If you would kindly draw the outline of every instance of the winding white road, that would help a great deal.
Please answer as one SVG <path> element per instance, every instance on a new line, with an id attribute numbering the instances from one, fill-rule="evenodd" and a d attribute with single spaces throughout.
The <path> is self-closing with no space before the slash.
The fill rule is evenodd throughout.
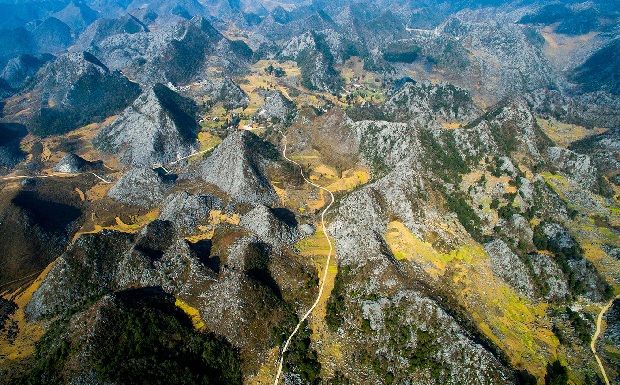
<path id="1" fill-rule="evenodd" d="M 591 341 L 591 345 L 590 346 L 593 353 L 601 371 L 604 380 L 606 385 L 611 385 L 608 378 L 602 361 L 598 355 L 596 349 L 596 344 L 598 339 L 601 332 L 602 323 L 603 317 L 612 305 L 615 300 L 620 299 L 620 295 L 618 295 L 609 301 L 602 309 L 597 318 L 596 329 Z"/>
<path id="2" fill-rule="evenodd" d="M 325 207 L 321 213 L 321 224 L 323 233 L 327 240 L 329 245 L 329 250 L 322 276 L 318 294 L 315 301 L 300 320 L 292 332 L 287 339 L 281 351 L 278 363 L 278 367 L 274 382 L 274 385 L 278 385 L 281 377 L 283 367 L 284 357 L 292 340 L 302 325 L 308 318 L 317 306 L 323 293 L 329 266 L 330 264 L 333 251 L 333 246 L 326 228 L 324 217 L 326 213 L 334 203 L 334 195 L 330 190 L 311 181 L 306 177 L 300 164 L 293 160 L 287 157 L 286 152 L 287 149 L 286 136 L 281 133 L 283 140 L 283 157 L 288 161 L 294 164 L 299 168 L 301 176 L 306 182 L 312 186 L 328 193 L 330 197 L 330 203 Z"/>

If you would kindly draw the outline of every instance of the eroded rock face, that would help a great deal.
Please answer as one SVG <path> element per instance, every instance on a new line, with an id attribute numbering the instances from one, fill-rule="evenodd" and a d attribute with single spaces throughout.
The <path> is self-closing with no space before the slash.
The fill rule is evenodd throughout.
<path id="1" fill-rule="evenodd" d="M 224 336 L 243 351 L 248 352 L 256 351 L 256 346 L 263 350 L 270 339 L 269 333 L 265 333 L 266 325 L 275 325 L 274 322 L 291 322 L 284 317 L 291 316 L 282 300 L 284 293 L 283 288 L 298 285 L 299 266 L 292 260 L 280 257 L 270 251 L 270 247 L 254 237 L 242 237 L 237 239 L 229 246 L 222 263 L 218 278 L 199 298 L 198 305 L 204 320 L 209 328 Z M 287 266 L 294 266 L 297 271 L 291 276 L 281 272 Z M 250 357 L 248 362 L 256 362 L 258 358 Z M 278 272 L 284 276 L 279 277 Z"/>
<path id="2" fill-rule="evenodd" d="M 551 248 L 559 250 L 569 250 L 578 247 L 574 239 L 570 234 L 566 228 L 561 225 L 557 223 L 546 223 L 542 225 L 542 227 L 544 233 L 551 243 Z"/>
<path id="3" fill-rule="evenodd" d="M 541 290 L 544 298 L 550 301 L 561 301 L 567 298 L 570 294 L 567 280 L 561 269 L 553 259 L 547 255 L 543 254 L 533 254 L 528 256 L 532 266 L 534 273 L 542 284 Z"/>
<path id="4" fill-rule="evenodd" d="M 590 155 L 596 166 L 601 172 L 614 172 L 620 168 L 620 160 L 618 160 L 616 155 L 620 149 L 620 130 L 614 128 L 604 133 L 585 138 L 572 144 L 571 145 L 571 150 L 581 153 Z"/>
<path id="5" fill-rule="evenodd" d="M 322 31 L 320 32 L 312 31 L 291 39 L 280 53 L 279 56 L 285 59 L 293 59 L 298 62 L 302 74 L 301 79 L 303 85 L 310 89 L 337 93 L 342 89 L 343 83 L 339 74 L 334 68 L 335 61 L 340 55 L 334 56 L 332 50 L 337 51 L 337 47 L 339 38 L 328 31 Z"/>
<path id="6" fill-rule="evenodd" d="M 423 287 L 419 269 L 396 264 L 385 252 L 385 246 L 380 238 L 367 230 L 363 230 L 356 234 L 353 229 L 360 225 L 359 220 L 349 226 L 353 218 L 345 217 L 345 223 L 330 227 L 330 233 L 336 237 L 339 259 L 339 272 L 346 272 L 338 292 L 347 309 L 341 313 L 343 320 L 337 330 L 340 342 L 348 346 L 347 353 L 351 359 L 349 366 L 357 368 L 348 372 L 352 382 L 381 381 L 378 373 L 368 369 L 369 365 L 357 365 L 352 363 L 366 360 L 375 362 L 398 379 L 412 364 L 410 352 L 424 357 L 422 367 L 441 367 L 443 381 L 461 381 L 473 384 L 507 384 L 512 382 L 512 373 L 485 346 L 474 340 L 459 321 L 448 314 L 429 292 L 417 290 L 412 286 Z M 421 383 L 435 383 L 435 379 L 424 370 L 409 371 L 407 375 Z M 476 359 L 455 366 L 453 358 L 462 354 Z M 377 350 L 382 352 L 379 357 L 366 352 L 373 352 Z M 358 297 L 350 296 L 352 292 L 365 293 Z M 416 281 L 410 288 L 404 281 Z M 346 259 L 340 259 L 344 253 Z"/>
<path id="7" fill-rule="evenodd" d="M 8 61 L 8 62 L 0 74 L 0 77 L 4 79 L 11 88 L 15 89 L 19 89 L 27 83 L 45 63 L 47 61 L 51 59 L 50 57 L 44 57 L 40 58 L 29 55 L 20 55 Z"/>
<path id="8" fill-rule="evenodd" d="M 187 378 L 208 378 L 216 383 L 242 385 L 238 352 L 226 341 L 212 334 L 197 331 L 186 313 L 175 304 L 175 297 L 156 287 L 128 289 L 106 294 L 89 303 L 82 309 L 59 319 L 54 325 L 53 332 L 48 333 L 41 343 L 43 354 L 37 356 L 33 369 L 20 380 L 27 382 L 36 382 L 42 377 L 74 384 L 137 383 L 157 381 L 168 383 L 178 380 L 180 372 Z M 72 346 L 60 355 L 57 350 L 64 346 Z M 46 366 L 52 359 L 55 364 L 53 368 Z M 188 362 L 198 363 L 188 369 Z"/>
<path id="9" fill-rule="evenodd" d="M 272 335 L 267 331 L 285 322 L 287 329 L 296 317 L 285 304 L 283 297 L 292 295 L 305 300 L 308 291 L 307 280 L 311 278 L 310 269 L 285 255 L 272 253 L 271 247 L 255 237 L 245 237 L 240 230 L 224 231 L 213 239 L 192 243 L 182 238 L 175 224 L 169 221 L 155 220 L 147 225 L 136 235 L 111 231 L 81 235 L 57 261 L 27 306 L 26 312 L 29 319 L 41 319 L 67 314 L 73 311 L 83 310 L 90 300 L 131 288 L 159 288 L 162 292 L 187 301 L 197 308 L 208 330 L 223 336 L 242 352 L 248 365 L 257 365 L 261 360 L 255 352 L 266 352 L 270 347 Z"/>
<path id="10" fill-rule="evenodd" d="M 232 110 L 238 108 L 246 108 L 250 101 L 246 94 L 233 80 L 228 77 L 223 78 L 217 78 L 209 79 L 200 83 L 204 88 L 196 93 L 201 94 L 206 94 L 212 102 L 221 102 L 225 108 Z"/>
<path id="11" fill-rule="evenodd" d="M 591 127 L 609 127 L 611 128 L 620 126 L 620 98 L 614 96 L 605 92 L 595 92 L 569 97 L 558 90 L 540 89 L 529 93 L 525 96 L 529 103 L 536 112 L 544 116 L 554 118 L 569 123 Z"/>
<path id="12" fill-rule="evenodd" d="M 116 153 L 123 162 L 135 166 L 148 167 L 158 164 L 166 164 L 191 154 L 197 150 L 198 146 L 196 141 L 198 126 L 195 117 L 197 109 L 194 102 L 179 95 L 162 84 L 157 84 L 140 97 L 129 107 L 123 113 L 116 121 L 102 129 L 94 140 L 95 146 L 109 152 Z"/>
<path id="13" fill-rule="evenodd" d="M 228 136 L 200 166 L 200 174 L 203 180 L 218 187 L 236 201 L 246 203 L 272 205 L 277 202 L 278 198 L 266 175 L 265 167 L 269 159 L 277 156 L 277 150 L 270 148 L 268 144 L 249 131 L 238 130 L 231 132 Z"/>
<path id="14" fill-rule="evenodd" d="M 53 189 L 58 189 L 59 185 L 40 183 L 40 185 L 25 185 L 16 191 L 4 192 L 0 200 L 0 285 L 10 288 L 10 282 L 15 281 L 15 277 L 22 277 L 34 274 L 43 269 L 64 251 L 73 233 L 79 225 L 82 212 L 79 204 L 69 197 L 51 196 L 47 194 Z"/>
<path id="15" fill-rule="evenodd" d="M 247 50 L 237 48 L 241 44 L 233 45 L 204 18 L 199 17 L 191 20 L 183 20 L 176 23 L 165 23 L 157 30 L 134 33 L 115 34 L 99 41 L 91 50 L 103 59 L 111 68 L 122 69 L 142 83 L 150 85 L 160 82 L 165 83 L 181 84 L 212 77 L 205 75 L 211 72 L 206 69 L 211 65 L 224 69 L 228 72 L 237 72 L 247 64 L 249 59 Z"/>
<path id="16" fill-rule="evenodd" d="M 131 287 L 146 287 L 161 286 L 167 293 L 182 294 L 192 293 L 199 287 L 203 287 L 215 279 L 215 272 L 203 262 L 209 259 L 209 255 L 201 255 L 186 241 L 179 238 L 174 223 L 156 220 L 145 227 L 137 236 L 113 231 L 81 235 L 59 259 L 33 297 L 26 310 L 29 318 L 38 319 L 60 314 L 80 306 L 86 301 L 109 292 Z"/>
<path id="17" fill-rule="evenodd" d="M 69 26 L 74 31 L 78 33 L 82 31 L 98 17 L 97 12 L 84 3 L 71 2 L 62 9 L 54 14 L 54 16 Z"/>
<path id="18" fill-rule="evenodd" d="M 122 203 L 139 207 L 149 208 L 153 207 L 163 200 L 167 191 L 171 186 L 169 181 L 161 176 L 150 168 L 136 168 L 130 170 L 124 174 L 108 192 L 108 196 Z"/>
<path id="19" fill-rule="evenodd" d="M 405 46 L 410 45 L 421 47 L 421 54 L 432 57 L 437 67 L 451 70 L 451 82 L 469 89 L 479 88 L 477 92 L 487 98 L 496 102 L 509 95 L 542 88 L 553 88 L 559 78 L 544 54 L 540 44 L 533 42 L 531 36 L 519 24 L 498 19 L 479 22 L 490 15 L 483 9 L 465 9 L 440 21 L 432 33 L 428 33 L 424 30 L 413 30 L 406 40 L 394 42 Z M 471 60 L 469 52 L 477 52 L 476 60 Z"/>
<path id="20" fill-rule="evenodd" d="M 487 347 L 471 337 L 466 326 L 447 312 L 436 299 L 435 292 L 419 289 L 426 286 L 435 287 L 442 286 L 426 277 L 419 265 L 396 262 L 381 235 L 386 232 L 387 217 L 396 217 L 415 233 L 423 233 L 431 221 L 437 220 L 439 213 L 432 210 L 415 210 L 415 191 L 424 183 L 414 177 L 416 170 L 404 163 L 382 179 L 351 194 L 342 201 L 337 209 L 336 218 L 329 227 L 329 233 L 336 238 L 340 279 L 338 295 L 347 307 L 340 315 L 344 318 L 337 330 L 341 342 L 349 347 L 347 351 L 352 362 L 374 361 L 398 380 L 411 364 L 409 352 L 419 351 L 424 357 L 425 367 L 442 367 L 442 380 L 475 384 L 507 384 L 512 382 L 512 373 Z M 370 366 L 350 364 L 357 369 L 348 371 L 353 382 L 381 381 L 377 372 L 365 369 Z M 409 372 L 418 383 L 434 383 L 434 379 L 422 370 Z M 476 359 L 454 366 L 451 358 L 463 354 Z M 379 358 L 364 357 L 366 349 L 382 352 Z M 452 239 L 456 236 L 438 233 L 437 238 Z M 532 292 L 530 280 L 526 290 Z M 359 296 L 350 296 L 354 293 L 364 293 Z M 360 328 L 360 322 L 369 326 Z M 404 282 L 416 282 L 409 285 Z"/>
<path id="21" fill-rule="evenodd" d="M 502 233 L 511 244 L 514 247 L 521 248 L 525 250 L 530 250 L 534 248 L 533 241 L 533 232 L 526 218 L 518 214 L 514 214 L 508 219 L 500 219 L 498 224 L 502 229 Z"/>
<path id="22" fill-rule="evenodd" d="M 79 37 L 72 49 L 79 49 L 86 50 L 95 46 L 107 37 L 119 34 L 133 34 L 141 32 L 148 32 L 148 27 L 134 16 L 130 15 L 124 15 L 118 18 L 107 18 L 99 19 L 92 23 Z"/>
<path id="23" fill-rule="evenodd" d="M 115 278 L 116 285 L 123 287 L 138 287 L 160 286 L 167 292 L 177 295 L 193 293 L 216 280 L 216 272 L 204 263 L 208 260 L 209 255 L 202 255 L 186 241 L 180 238 L 176 226 L 170 221 L 157 220 L 148 224 L 139 234 L 134 245 L 119 263 L 118 273 Z"/>
<path id="24" fill-rule="evenodd" d="M 529 162 L 536 163 L 542 160 L 545 148 L 550 145 L 545 136 L 541 135 L 534 115 L 525 101 L 520 99 L 512 99 L 495 107 L 478 119 L 472 122 L 463 129 L 455 131 L 455 138 L 459 148 L 459 152 L 464 156 L 477 158 L 491 155 L 504 156 L 516 152 L 523 154 L 528 157 Z"/>
<path id="25" fill-rule="evenodd" d="M 600 301 L 604 299 L 608 294 L 609 289 L 607 284 L 594 267 L 591 262 L 585 259 L 582 248 L 565 227 L 557 223 L 543 223 L 538 231 L 540 238 L 544 239 L 545 244 L 545 248 L 553 252 L 556 260 L 564 272 L 568 277 L 569 284 L 573 293 L 579 295 L 583 295 L 591 300 Z"/>
<path id="26" fill-rule="evenodd" d="M 513 382 L 513 374 L 482 346 L 471 340 L 461 326 L 433 300 L 414 290 L 404 290 L 396 293 L 393 297 L 364 301 L 361 305 L 361 311 L 364 319 L 368 320 L 372 332 L 371 343 L 386 346 L 394 345 L 392 334 L 397 328 L 401 328 L 402 337 L 399 341 L 401 351 L 385 349 L 382 355 L 384 367 L 397 375 L 406 370 L 407 360 L 405 351 L 412 351 L 424 361 L 420 366 L 431 370 L 413 370 L 410 375 L 419 383 L 436 383 L 438 374 L 434 367 L 441 367 L 441 381 L 454 382 L 462 381 L 471 384 L 509 384 Z M 454 366 L 455 361 L 462 353 L 471 358 Z M 369 338 L 359 334 L 357 338 Z"/>

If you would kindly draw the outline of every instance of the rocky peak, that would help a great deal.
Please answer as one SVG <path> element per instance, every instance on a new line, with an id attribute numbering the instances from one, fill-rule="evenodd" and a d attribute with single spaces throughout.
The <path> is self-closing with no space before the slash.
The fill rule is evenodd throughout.
<path id="1" fill-rule="evenodd" d="M 228 194 L 236 201 L 247 203 L 272 205 L 278 198 L 265 173 L 265 167 L 268 160 L 273 159 L 277 156 L 276 150 L 252 133 L 245 130 L 234 130 L 228 136 L 201 165 L 201 177 L 207 182 L 215 185 Z"/>
<path id="2" fill-rule="evenodd" d="M 225 38 L 217 29 L 216 30 L 206 17 L 197 16 L 190 21 L 189 26 L 196 28 L 206 35 L 210 40 L 215 41 Z"/>
<path id="3" fill-rule="evenodd" d="M 81 32 L 88 27 L 91 23 L 97 19 L 98 13 L 89 7 L 86 3 L 71 1 L 66 7 L 54 14 L 55 17 L 68 25 L 71 29 L 77 33 Z"/>
<path id="4" fill-rule="evenodd" d="M 340 37 L 320 32 L 310 31 L 294 38 L 289 41 L 279 55 L 280 58 L 296 60 L 302 74 L 302 84 L 309 89 L 325 91 L 336 93 L 342 89 L 342 80 L 338 72 L 334 69 L 334 65 L 340 56 L 337 51 L 337 47 L 344 44 L 340 44 Z"/>
<path id="5" fill-rule="evenodd" d="M 210 103 L 221 103 L 226 109 L 230 110 L 238 108 L 246 108 L 250 101 L 248 95 L 229 77 L 213 77 L 199 82 L 200 88 L 196 89 L 192 88 L 188 88 L 183 91 L 195 98 L 199 98 L 205 96 L 209 98 Z"/>
<path id="6" fill-rule="evenodd" d="M 267 91 L 263 94 L 265 101 L 263 105 L 257 112 L 256 115 L 258 119 L 270 122 L 274 121 L 285 122 L 290 120 L 295 110 L 295 104 L 279 91 Z"/>
<path id="7" fill-rule="evenodd" d="M 157 84 L 137 99 L 121 115 L 116 121 L 101 130 L 93 141 L 96 146 L 106 151 L 118 154 L 122 162 L 136 166 L 148 167 L 157 164 L 166 164 L 197 151 L 197 137 L 198 125 L 195 119 L 197 108 L 194 102 L 181 96 L 163 85 Z"/>
<path id="8" fill-rule="evenodd" d="M 32 36 L 38 52 L 45 53 L 51 53 L 55 54 L 61 52 L 69 46 L 70 46 L 74 39 L 74 36 L 69 26 L 62 21 L 54 17 L 49 17 L 35 27 L 32 31 Z"/>
<path id="9" fill-rule="evenodd" d="M 121 110 L 134 100 L 141 88 L 136 84 L 131 82 L 118 71 L 110 71 L 98 58 L 87 52 L 74 52 L 63 55 L 48 63 L 39 71 L 29 87 L 23 91 L 29 95 L 23 102 L 12 107 L 16 111 L 10 110 L 5 112 L 15 114 L 19 110 L 24 110 L 29 112 L 18 116 L 19 120 L 24 122 L 35 134 L 42 135 L 61 134 L 93 121 L 101 120 Z"/>
<path id="10" fill-rule="evenodd" d="M 105 19 L 99 19 L 90 25 L 79 37 L 75 45 L 77 47 L 83 49 L 87 49 L 92 46 L 97 44 L 107 37 L 123 33 L 132 34 L 149 31 L 148 27 L 138 19 L 131 15 L 125 15 L 114 19 L 103 18 Z"/>
<path id="11" fill-rule="evenodd" d="M 515 152 L 525 155 L 532 164 L 542 161 L 545 150 L 551 143 L 538 126 L 534 115 L 525 101 L 520 98 L 506 100 L 497 105 L 484 115 L 472 122 L 461 130 L 455 130 L 455 137 L 460 149 L 465 156 L 478 157 L 482 155 L 494 154 L 498 156 L 508 155 Z"/>
<path id="12" fill-rule="evenodd" d="M 26 308 L 26 314 L 31 319 L 38 319 L 61 314 L 68 310 L 78 308 L 88 299 L 108 291 L 112 286 L 118 262 L 130 248 L 133 241 L 134 236 L 130 234 L 110 231 L 105 231 L 98 233 L 82 235 L 68 247 L 66 252 L 61 255 L 31 299 Z"/>

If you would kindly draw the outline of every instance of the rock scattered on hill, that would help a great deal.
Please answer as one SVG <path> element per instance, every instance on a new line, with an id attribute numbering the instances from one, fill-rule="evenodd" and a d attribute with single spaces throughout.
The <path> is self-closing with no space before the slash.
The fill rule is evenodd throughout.
<path id="1" fill-rule="evenodd" d="M 212 101 L 221 102 L 226 109 L 246 108 L 249 103 L 249 98 L 245 93 L 231 78 L 226 77 L 224 78 L 214 79 L 204 82 L 206 92 Z"/>
<path id="2" fill-rule="evenodd" d="M 450 84 L 430 84 L 411 82 L 407 82 L 395 92 L 385 104 L 385 111 L 386 115 L 397 121 L 406 121 L 422 114 L 430 114 L 434 119 L 447 122 L 457 122 L 465 124 L 470 122 L 480 115 L 481 111 L 476 107 L 468 91 Z"/>
<path id="3" fill-rule="evenodd" d="M 484 245 L 485 249 L 489 255 L 491 262 L 491 267 L 494 274 L 503 279 L 519 293 L 532 301 L 535 297 L 535 286 L 530 277 L 527 267 L 503 240 L 496 239 Z"/>
<path id="4" fill-rule="evenodd" d="M 11 88 L 15 89 L 19 89 L 27 83 L 45 63 L 52 58 L 48 55 L 40 58 L 24 54 L 26 55 L 20 55 L 8 61 L 6 65 L 0 74 L 0 77 L 4 79 Z"/>

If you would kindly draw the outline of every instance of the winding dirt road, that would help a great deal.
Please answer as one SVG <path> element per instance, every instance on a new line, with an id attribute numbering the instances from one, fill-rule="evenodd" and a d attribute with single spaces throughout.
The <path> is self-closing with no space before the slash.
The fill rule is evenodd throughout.
<path id="1" fill-rule="evenodd" d="M 282 133 L 283 143 L 283 157 L 288 161 L 294 164 L 299 168 L 301 176 L 306 182 L 314 187 L 326 192 L 330 195 L 330 203 L 325 207 L 321 213 L 321 224 L 323 233 L 327 240 L 329 245 L 329 250 L 323 272 L 320 286 L 316 299 L 312 305 L 300 320 L 292 332 L 287 339 L 281 351 L 278 363 L 278 367 L 274 382 L 274 385 L 278 385 L 281 377 L 283 367 L 284 357 L 293 338 L 300 328 L 317 306 L 323 293 L 327 275 L 333 251 L 333 246 L 326 228 L 324 217 L 326 213 L 334 203 L 334 195 L 330 190 L 311 181 L 306 177 L 300 164 L 293 160 L 287 157 L 286 152 L 287 149 L 286 136 Z"/>
<path id="2" fill-rule="evenodd" d="M 37 178 L 41 179 L 45 178 L 62 177 L 73 177 L 81 175 L 90 174 L 94 176 L 98 179 L 104 183 L 109 184 L 113 182 L 107 180 L 93 172 L 77 173 L 65 173 L 57 172 L 59 173 L 45 174 L 30 176 L 23 176 L 21 175 L 4 177 L 0 178 L 1 181 L 12 180 L 29 179 L 33 179 Z"/>
<path id="3" fill-rule="evenodd" d="M 597 318 L 596 327 L 595 333 L 592 338 L 590 346 L 593 353 L 598 364 L 604 380 L 606 385 L 611 385 L 608 378 L 602 361 L 598 355 L 596 349 L 596 344 L 598 340 L 599 336 L 601 332 L 602 324 L 603 317 L 612 305 L 614 301 L 620 299 L 620 295 L 618 295 L 609 301 L 602 309 Z"/>

